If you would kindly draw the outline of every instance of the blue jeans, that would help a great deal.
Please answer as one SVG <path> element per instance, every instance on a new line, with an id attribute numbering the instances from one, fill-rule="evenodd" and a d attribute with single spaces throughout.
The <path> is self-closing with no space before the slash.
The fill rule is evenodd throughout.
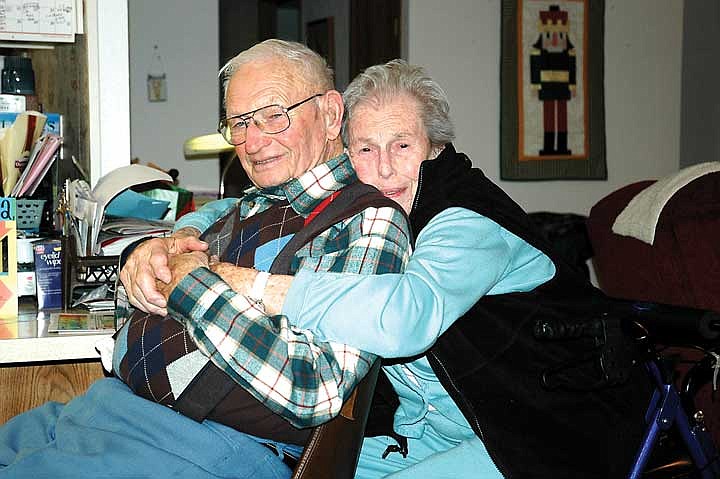
<path id="1" fill-rule="evenodd" d="M 281 479 L 290 477 L 292 472 L 271 450 L 249 436 L 212 421 L 197 423 L 168 408 L 135 396 L 120 380 L 108 378 L 95 382 L 87 392 L 67 404 L 49 403 L 20 415 L 0 427 L 0 478 L 50 477 L 55 478 L 102 477 L 215 478 Z M 297 454 L 302 448 L 295 446 L 287 446 L 291 453 Z"/>

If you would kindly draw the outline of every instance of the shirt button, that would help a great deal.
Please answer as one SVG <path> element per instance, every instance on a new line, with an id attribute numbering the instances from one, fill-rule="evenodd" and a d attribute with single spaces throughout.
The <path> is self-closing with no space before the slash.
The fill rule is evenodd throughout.
<path id="1" fill-rule="evenodd" d="M 255 201 L 251 201 L 247 203 L 249 208 L 253 208 L 255 205 Z"/>

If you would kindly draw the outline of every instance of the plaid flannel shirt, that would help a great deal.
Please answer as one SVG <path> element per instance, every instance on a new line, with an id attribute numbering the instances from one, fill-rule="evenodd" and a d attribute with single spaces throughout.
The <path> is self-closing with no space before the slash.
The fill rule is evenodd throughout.
<path id="1" fill-rule="evenodd" d="M 298 427 L 310 427 L 326 422 L 338 414 L 344 401 L 367 372 L 375 359 L 374 355 L 343 344 L 315 341 L 311 332 L 292 327 L 285 316 L 267 316 L 252 300 L 234 291 L 217 275 L 206 268 L 197 268 L 184 278 L 172 292 L 168 301 L 168 313 L 183 322 L 200 349 L 219 367 L 274 412 L 281 415 Z M 376 274 L 402 271 L 409 257 L 409 229 L 404 215 L 398 210 L 386 208 L 370 208 L 329 228 L 298 251 L 293 262 L 293 269 Z M 262 212 L 280 199 L 286 198 L 296 212 L 305 217 L 326 197 L 357 179 L 347 156 L 343 154 L 278 187 L 261 190 L 252 189 L 241 200 L 240 214 L 242 218 Z"/>

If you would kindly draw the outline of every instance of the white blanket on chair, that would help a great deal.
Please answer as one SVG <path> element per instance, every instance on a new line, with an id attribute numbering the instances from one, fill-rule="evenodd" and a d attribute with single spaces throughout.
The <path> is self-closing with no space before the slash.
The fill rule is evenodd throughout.
<path id="1" fill-rule="evenodd" d="M 657 224 L 661 213 L 666 204 L 674 194 L 686 185 L 699 177 L 714 172 L 720 171 L 720 162 L 707 162 L 688 167 L 659 180 L 637 194 L 617 217 L 612 227 L 613 232 L 620 235 L 633 237 L 651 245 L 654 241 Z"/>

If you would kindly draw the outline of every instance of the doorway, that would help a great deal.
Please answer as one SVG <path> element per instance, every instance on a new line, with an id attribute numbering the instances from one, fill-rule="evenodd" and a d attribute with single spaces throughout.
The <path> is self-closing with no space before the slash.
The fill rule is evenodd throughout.
<path id="1" fill-rule="evenodd" d="M 401 57 L 401 37 L 402 15 L 401 0 L 351 0 L 350 11 L 350 70 L 349 79 L 353 78 L 367 67 Z"/>
<path id="2" fill-rule="evenodd" d="M 317 32 L 319 26 L 325 26 L 324 31 L 330 26 L 331 36 L 324 45 L 322 54 L 332 54 L 332 58 L 328 58 L 336 73 L 336 88 L 344 89 L 349 81 L 366 67 L 401 57 L 402 17 L 402 0 L 219 0 L 219 53 L 218 66 L 220 67 L 240 51 L 268 38 L 279 38 L 308 44 L 317 43 L 317 38 L 307 38 Z M 242 168 L 231 166 L 225 177 L 225 196 L 239 196 L 250 183 Z M 229 161 L 238 161 L 234 158 L 220 158 L 220 173 Z M 222 108 L 222 98 L 219 98 L 221 116 L 225 114 Z"/>

